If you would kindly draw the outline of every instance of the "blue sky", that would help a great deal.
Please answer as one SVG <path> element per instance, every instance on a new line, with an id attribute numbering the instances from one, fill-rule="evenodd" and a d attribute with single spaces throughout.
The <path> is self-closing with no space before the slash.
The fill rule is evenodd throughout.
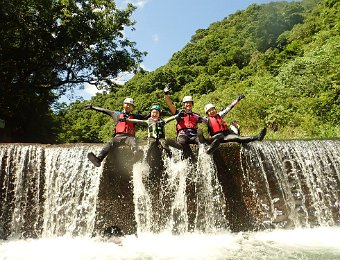
<path id="1" fill-rule="evenodd" d="M 220 21 L 224 18 L 238 10 L 243 10 L 253 3 L 259 4 L 273 2 L 269 0 L 173 0 L 117 0 L 116 2 L 118 9 L 125 9 L 127 3 L 131 3 L 138 7 L 130 18 L 136 21 L 134 32 L 128 29 L 125 33 L 127 38 L 135 42 L 138 50 L 149 52 L 141 65 L 145 70 L 152 71 L 166 64 L 175 52 L 179 51 L 187 44 L 198 29 L 207 29 L 211 23 Z M 82 95 L 84 99 L 89 100 L 95 94 L 96 90 L 94 87 L 86 86 L 85 90 L 76 93 Z"/>
<path id="2" fill-rule="evenodd" d="M 118 7 L 125 7 L 127 2 L 132 3 L 138 7 L 132 17 L 136 22 L 135 26 L 136 30 L 132 32 L 127 32 L 127 37 L 137 43 L 137 48 L 142 51 L 147 51 L 148 55 L 146 56 L 142 65 L 147 70 L 154 70 L 166 64 L 174 53 L 180 50 L 187 44 L 198 29 L 203 29 L 208 28 L 211 23 L 219 21 L 238 10 L 244 10 L 251 4 L 256 3 L 260 4 L 263 3 L 274 2 L 269 0 L 181 0 L 134 0 L 128 1 L 116 1 Z"/>

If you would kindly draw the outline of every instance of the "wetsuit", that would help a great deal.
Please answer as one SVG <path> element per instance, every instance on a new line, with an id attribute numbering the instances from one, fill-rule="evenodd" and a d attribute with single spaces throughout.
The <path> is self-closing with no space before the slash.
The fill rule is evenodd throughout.
<path id="1" fill-rule="evenodd" d="M 241 136 L 236 134 L 231 130 L 229 128 L 227 124 L 223 119 L 226 114 L 239 102 L 236 98 L 229 106 L 223 110 L 217 113 L 216 117 L 204 117 L 203 120 L 208 126 L 208 130 L 211 136 L 212 137 L 207 139 L 207 143 L 210 144 L 215 140 L 221 143 L 232 142 L 244 143 L 248 143 L 254 141 L 263 139 L 266 132 L 266 128 L 262 129 L 259 135 L 253 136 Z M 223 125 L 223 127 L 220 126 Z M 216 145 L 215 148 L 216 150 Z"/>
<path id="2" fill-rule="evenodd" d="M 191 111 L 187 111 L 183 110 L 182 111 L 176 110 L 177 118 L 176 117 L 177 122 L 176 127 L 177 133 L 176 142 L 181 145 L 183 152 L 184 158 L 187 158 L 192 156 L 192 152 L 189 145 L 192 144 L 199 144 L 200 142 L 199 138 L 197 134 L 198 124 L 203 122 L 202 119 L 201 115 L 198 114 Z"/>
<path id="3" fill-rule="evenodd" d="M 91 109 L 108 115 L 114 120 L 115 126 L 114 133 L 114 137 L 110 141 L 110 142 L 106 144 L 97 157 L 101 162 L 107 156 L 110 150 L 115 146 L 122 145 L 126 144 L 126 145 L 130 146 L 134 154 L 138 153 L 138 149 L 135 136 L 135 128 L 134 123 L 130 123 L 126 122 L 125 118 L 138 119 L 145 119 L 146 116 L 138 114 L 130 114 L 123 112 L 118 111 L 114 111 L 98 107 L 91 106 Z"/>
<path id="4" fill-rule="evenodd" d="M 125 120 L 132 123 L 139 123 L 144 124 L 148 126 L 148 133 L 149 151 L 155 146 L 160 144 L 163 149 L 164 149 L 168 156 L 171 156 L 171 152 L 169 148 L 168 140 L 165 139 L 165 127 L 164 129 L 165 124 L 177 118 L 175 117 L 177 116 L 171 116 L 171 117 L 164 119 L 160 118 L 156 119 L 150 118 L 146 120 L 132 119 L 129 118 Z"/>

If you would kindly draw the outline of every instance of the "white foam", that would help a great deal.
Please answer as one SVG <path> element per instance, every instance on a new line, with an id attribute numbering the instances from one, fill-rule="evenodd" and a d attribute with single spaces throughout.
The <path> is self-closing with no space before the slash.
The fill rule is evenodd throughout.
<path id="1" fill-rule="evenodd" d="M 330 228 L 301 229 L 291 230 L 283 230 L 243 233 L 235 233 L 225 232 L 211 235 L 190 233 L 177 236 L 168 233 L 156 234 L 146 233 L 136 236 L 130 235 L 123 239 L 121 246 L 111 242 L 104 242 L 97 239 L 79 238 L 64 238 L 45 239 L 13 240 L 0 242 L 0 258 L 9 260 L 34 259 L 79 259 L 83 260 L 92 259 L 320 259 L 340 259 L 340 247 L 339 226 Z"/>

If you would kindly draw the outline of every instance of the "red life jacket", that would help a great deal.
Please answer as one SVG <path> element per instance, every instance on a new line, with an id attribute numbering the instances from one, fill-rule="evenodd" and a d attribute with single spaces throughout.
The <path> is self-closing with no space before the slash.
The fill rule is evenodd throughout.
<path id="1" fill-rule="evenodd" d="M 135 136 L 135 126 L 132 122 L 128 122 L 120 120 L 119 120 L 117 124 L 116 125 L 115 130 L 115 134 L 126 134 L 130 135 Z M 119 119 L 124 119 L 125 113 L 121 113 L 120 115 L 119 113 Z M 135 117 L 132 115 L 128 115 L 128 118 L 132 119 Z"/>
<path id="2" fill-rule="evenodd" d="M 208 117 L 208 130 L 211 136 L 212 136 L 218 133 L 227 131 L 228 130 L 228 126 L 227 124 L 220 115 L 216 115 L 215 117 Z"/>
<path id="3" fill-rule="evenodd" d="M 177 123 L 176 128 L 177 132 L 184 129 L 197 129 L 198 120 L 199 116 L 197 114 L 193 113 L 185 113 L 184 117 L 180 118 L 178 122 Z"/>

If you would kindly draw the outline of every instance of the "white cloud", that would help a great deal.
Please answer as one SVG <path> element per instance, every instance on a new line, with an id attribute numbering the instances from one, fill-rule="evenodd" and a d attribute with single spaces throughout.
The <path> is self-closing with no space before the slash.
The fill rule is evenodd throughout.
<path id="1" fill-rule="evenodd" d="M 85 84 L 84 88 L 84 92 L 88 95 L 92 97 L 93 96 L 97 93 L 99 93 L 103 92 L 102 90 L 98 90 L 94 85 L 89 84 Z"/>
<path id="2" fill-rule="evenodd" d="M 151 71 L 151 69 L 147 68 L 147 66 L 143 63 L 141 63 L 140 66 L 143 70 L 147 71 Z"/>
<path id="3" fill-rule="evenodd" d="M 123 85 L 124 84 L 133 77 L 134 74 L 129 72 L 123 72 L 119 74 L 117 78 L 114 79 L 114 82 L 120 85 Z"/>
<path id="4" fill-rule="evenodd" d="M 149 0 L 125 0 L 124 3 L 125 4 L 132 3 L 133 5 L 138 7 L 139 8 L 143 8 L 146 4 L 147 2 L 148 4 Z"/>
<path id="5" fill-rule="evenodd" d="M 152 38 L 153 38 L 153 42 L 156 43 L 160 42 L 159 41 L 159 37 L 158 34 L 154 34 Z"/>
<path id="6" fill-rule="evenodd" d="M 134 5 L 136 5 L 138 7 L 143 8 L 148 1 L 149 0 L 140 0 L 136 1 Z"/>
<path id="7" fill-rule="evenodd" d="M 124 84 L 133 77 L 134 74 L 132 73 L 126 72 L 122 72 L 124 73 L 120 73 L 113 81 L 117 84 L 122 85 Z M 84 90 L 83 90 L 86 95 L 91 97 L 95 95 L 97 94 L 95 93 L 101 93 L 105 90 L 99 90 L 93 85 L 86 83 L 88 84 L 84 84 Z"/>

